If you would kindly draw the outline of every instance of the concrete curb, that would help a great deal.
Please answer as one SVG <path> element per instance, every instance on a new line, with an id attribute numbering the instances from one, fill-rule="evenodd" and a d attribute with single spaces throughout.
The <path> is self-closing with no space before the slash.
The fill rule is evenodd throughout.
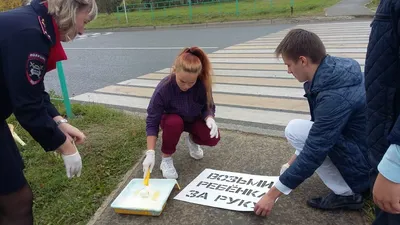
<path id="1" fill-rule="evenodd" d="M 223 22 L 204 23 L 198 24 L 184 24 L 180 25 L 160 26 L 129 27 L 113 28 L 105 28 L 103 29 L 99 28 L 87 29 L 87 31 L 94 32 L 113 32 L 136 31 L 148 31 L 152 30 L 175 29 L 202 28 L 213 28 L 226 27 L 250 25 L 253 26 L 267 25 L 278 24 L 287 24 L 310 23 L 320 22 L 339 21 L 345 21 L 361 19 L 371 19 L 375 16 L 371 15 L 356 15 L 354 16 L 331 16 L 309 17 L 304 17 L 282 18 L 278 19 L 258 20 L 235 21 Z"/>

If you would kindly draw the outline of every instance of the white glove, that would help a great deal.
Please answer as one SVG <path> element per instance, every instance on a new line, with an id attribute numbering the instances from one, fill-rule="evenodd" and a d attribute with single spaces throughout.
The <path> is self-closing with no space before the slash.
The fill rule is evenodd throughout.
<path id="1" fill-rule="evenodd" d="M 212 117 L 208 117 L 206 120 L 206 124 L 207 126 L 210 130 L 210 137 L 213 138 L 218 138 L 218 128 L 215 121 Z"/>
<path id="2" fill-rule="evenodd" d="M 153 150 L 147 150 L 146 153 L 146 157 L 142 164 L 143 166 L 144 178 L 146 175 L 148 170 L 150 170 L 150 174 L 152 172 L 155 162 L 155 151 Z"/>
<path id="3" fill-rule="evenodd" d="M 290 165 L 287 163 L 283 165 L 282 166 L 280 171 L 280 175 L 282 175 L 286 170 L 287 169 L 288 169 Z"/>
<path id="4" fill-rule="evenodd" d="M 78 177 L 80 177 L 82 168 L 82 162 L 81 157 L 78 151 L 77 152 L 71 155 L 65 155 L 61 154 L 63 161 L 64 159 L 64 164 L 66 169 L 67 177 L 70 178 L 74 177 L 75 175 Z"/>

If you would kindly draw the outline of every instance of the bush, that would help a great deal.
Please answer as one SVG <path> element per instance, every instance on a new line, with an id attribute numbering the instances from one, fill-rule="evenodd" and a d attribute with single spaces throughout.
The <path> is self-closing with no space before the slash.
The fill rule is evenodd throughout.
<path id="1" fill-rule="evenodd" d="M 110 14 L 116 11 L 116 9 L 122 2 L 122 0 L 99 0 L 95 1 L 97 2 L 99 10 L 99 12 L 104 13 Z"/>
<path id="2" fill-rule="evenodd" d="M 22 0 L 0 0 L 0 11 L 5 11 L 16 8 L 22 6 L 24 1 Z"/>

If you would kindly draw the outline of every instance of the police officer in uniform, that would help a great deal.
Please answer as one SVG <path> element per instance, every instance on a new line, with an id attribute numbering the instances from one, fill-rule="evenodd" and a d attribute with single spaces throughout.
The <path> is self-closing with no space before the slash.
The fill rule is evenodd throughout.
<path id="1" fill-rule="evenodd" d="M 42 146 L 45 151 L 58 151 L 62 156 L 68 178 L 81 175 L 82 163 L 81 158 L 73 142 L 80 144 L 85 140 L 85 135 L 76 128 L 68 124 L 68 121 L 63 118 L 52 104 L 49 96 L 45 91 L 43 80 L 46 73 L 56 68 L 56 62 L 67 58 L 60 42 L 65 42 L 73 39 L 84 30 L 84 25 L 94 19 L 97 14 L 97 6 L 94 0 L 33 0 L 30 4 L 7 12 L 0 13 L 0 149 L 0 223 L 9 225 L 18 224 L 33 224 L 32 208 L 33 200 L 33 194 L 23 174 L 24 165 L 20 154 L 7 125 L 6 120 L 12 113 L 24 129 Z"/>

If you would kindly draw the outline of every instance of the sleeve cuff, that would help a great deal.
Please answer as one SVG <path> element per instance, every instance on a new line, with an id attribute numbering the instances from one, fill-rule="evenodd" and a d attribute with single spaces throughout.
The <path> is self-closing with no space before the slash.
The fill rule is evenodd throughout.
<path id="1" fill-rule="evenodd" d="M 213 116 L 213 113 L 208 111 L 207 111 L 203 113 L 203 120 L 204 120 L 209 116 Z"/>
<path id="2" fill-rule="evenodd" d="M 281 192 L 286 195 L 287 195 L 293 190 L 291 189 L 286 186 L 278 179 L 279 180 L 275 183 L 275 187 Z"/>
<path id="3" fill-rule="evenodd" d="M 156 130 L 150 129 L 152 130 L 147 130 L 146 134 L 148 135 L 146 136 L 154 136 L 158 137 L 159 131 L 157 128 Z"/>
<path id="4" fill-rule="evenodd" d="M 387 179 L 395 183 L 400 183 L 400 172 L 399 174 L 400 168 L 400 147 L 399 145 L 391 144 L 378 166 L 378 171 Z"/>
<path id="5" fill-rule="evenodd" d="M 54 133 L 52 137 L 43 141 L 46 143 L 41 143 L 41 145 L 46 152 L 51 151 L 53 151 L 57 149 L 63 144 L 64 144 L 66 140 L 66 136 L 65 135 L 60 129 L 56 128 L 55 130 L 54 128 Z M 48 141 L 50 142 L 46 142 L 46 140 Z"/>

